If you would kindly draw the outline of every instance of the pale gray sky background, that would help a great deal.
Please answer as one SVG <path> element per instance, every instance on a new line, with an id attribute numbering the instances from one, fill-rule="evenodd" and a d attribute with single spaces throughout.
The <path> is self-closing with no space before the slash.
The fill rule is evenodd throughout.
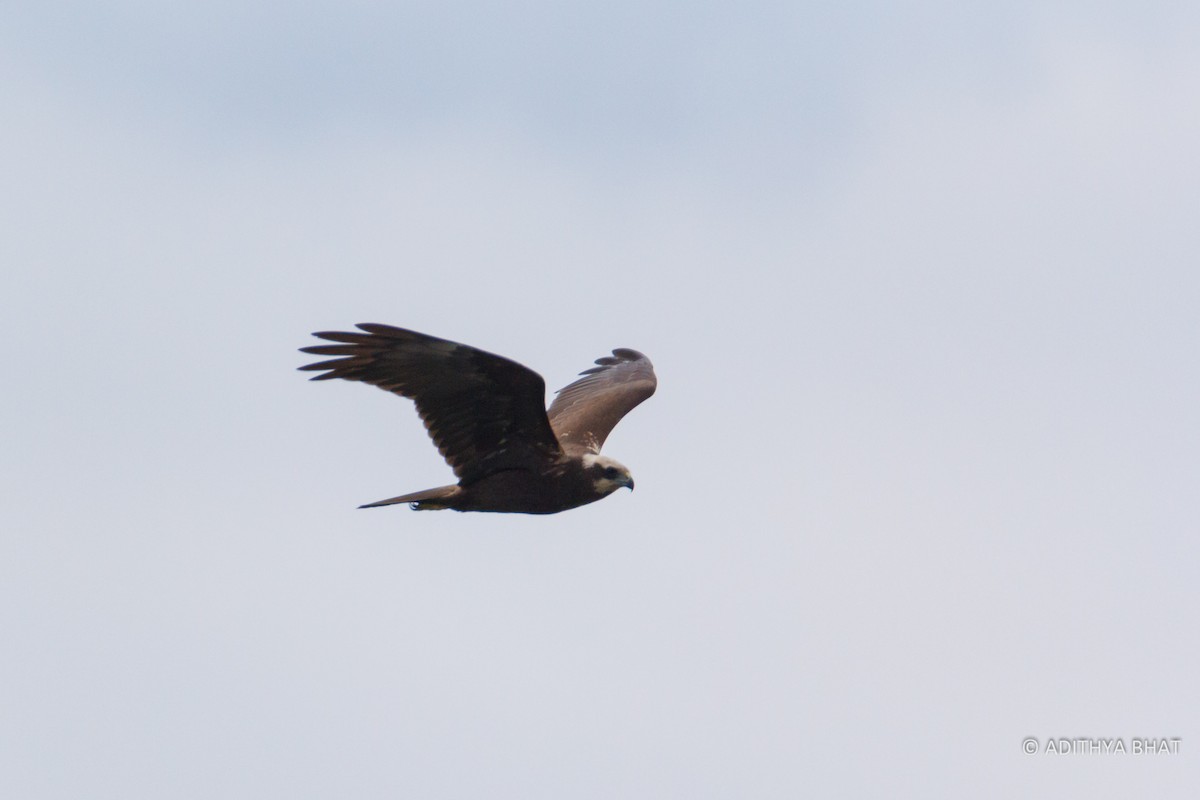
<path id="1" fill-rule="evenodd" d="M 0 571 L 0 795 L 7 798 L 399 798 L 1192 797 L 1200 780 L 1200 318 L 1200 5 L 1181 3 L 592 3 L 160 2 L 8 2 L 0 26 L 1 315 L 9 361 L 4 392 Z M 633 468 L 639 490 L 551 518 L 355 509 L 357 504 L 450 481 L 409 403 L 357 384 L 310 384 L 296 371 L 309 331 L 386 322 L 477 345 L 531 365 L 556 389 L 614 346 L 645 350 L 660 372 L 660 392 L 619 426 L 605 450 Z M 1182 737 L 1178 755 L 1024 755 L 1024 737 Z"/>

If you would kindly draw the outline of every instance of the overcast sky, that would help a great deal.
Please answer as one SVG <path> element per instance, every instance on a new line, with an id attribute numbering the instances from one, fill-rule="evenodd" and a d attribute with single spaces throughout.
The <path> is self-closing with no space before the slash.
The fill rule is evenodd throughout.
<path id="1" fill-rule="evenodd" d="M 600 3 L 154 2 L 6 3 L 0 28 L 0 309 L 8 347 L 0 470 L 0 796 L 16 798 L 401 798 L 1192 797 L 1200 780 L 1200 48 L 1200 10 L 1187 3 Z M 657 364 L 660 391 L 616 428 L 604 451 L 631 467 L 639 488 L 555 517 L 357 510 L 355 505 L 452 481 L 409 403 L 360 384 L 305 382 L 307 334 L 368 321 L 400 325 L 496 351 L 538 370 L 554 390 L 615 346 L 641 349 Z M 1179 754 L 1046 754 L 1049 738 L 1181 738 Z"/>

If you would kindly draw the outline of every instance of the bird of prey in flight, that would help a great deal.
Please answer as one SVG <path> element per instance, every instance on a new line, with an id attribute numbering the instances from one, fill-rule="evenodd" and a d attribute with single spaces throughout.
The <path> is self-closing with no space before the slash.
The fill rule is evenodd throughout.
<path id="1" fill-rule="evenodd" d="M 333 343 L 300 348 L 304 353 L 337 357 L 299 368 L 320 373 L 311 380 L 343 379 L 364 382 L 413 400 L 431 438 L 460 481 L 456 484 L 407 494 L 361 506 L 365 508 L 407 503 L 415 510 L 445 509 L 538 514 L 556 513 L 599 500 L 621 487 L 635 487 L 628 468 L 599 452 L 610 431 L 632 409 L 655 393 L 657 380 L 650 360 L 632 349 L 615 349 L 559 392 L 548 410 L 545 406 L 545 382 L 539 374 L 516 362 L 469 346 L 388 325 L 365 323 L 355 326 L 363 332 L 319 332 L 312 335 Z"/>

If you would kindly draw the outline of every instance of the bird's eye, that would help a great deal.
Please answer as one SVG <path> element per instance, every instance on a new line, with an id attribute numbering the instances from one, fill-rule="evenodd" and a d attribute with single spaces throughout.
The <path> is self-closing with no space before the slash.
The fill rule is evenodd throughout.
<path id="1" fill-rule="evenodd" d="M 616 467 L 609 466 L 604 469 L 603 473 L 604 477 L 610 479 L 614 479 L 618 477 L 619 472 Z"/>

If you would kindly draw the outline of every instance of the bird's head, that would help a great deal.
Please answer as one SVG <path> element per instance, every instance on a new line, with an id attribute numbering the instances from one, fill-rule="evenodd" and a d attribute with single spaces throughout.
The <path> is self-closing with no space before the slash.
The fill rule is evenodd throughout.
<path id="1" fill-rule="evenodd" d="M 607 495 L 622 487 L 626 487 L 632 491 L 634 487 L 634 481 L 628 468 L 611 458 L 601 455 L 585 454 L 583 458 L 583 466 L 585 471 L 592 480 L 595 491 L 601 495 Z"/>

